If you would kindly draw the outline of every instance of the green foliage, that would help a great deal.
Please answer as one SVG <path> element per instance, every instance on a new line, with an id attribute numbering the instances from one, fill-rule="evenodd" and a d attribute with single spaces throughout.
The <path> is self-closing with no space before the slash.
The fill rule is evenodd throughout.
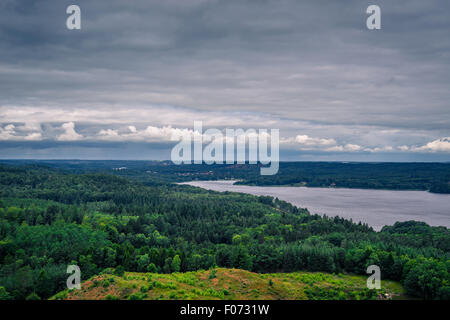
<path id="1" fill-rule="evenodd" d="M 26 297 L 26 300 L 41 300 L 41 299 L 36 293 L 32 293 Z"/>
<path id="2" fill-rule="evenodd" d="M 383 279 L 383 290 L 367 290 L 366 285 L 366 276 L 343 275 L 339 277 L 332 274 L 304 272 L 264 274 L 259 274 L 243 270 L 233 269 L 217 268 L 215 277 L 213 282 L 209 277 L 211 270 L 203 270 L 184 273 L 160 274 L 151 274 L 155 287 L 151 290 L 147 290 L 148 279 L 139 273 L 129 273 L 126 278 L 118 278 L 113 289 L 114 294 L 121 299 L 132 299 L 136 300 L 147 299 L 235 299 L 243 300 L 260 298 L 267 299 L 312 299 L 316 300 L 327 299 L 338 299 L 342 300 L 353 299 L 389 299 L 394 296 L 402 299 L 402 287 L 397 283 Z M 78 292 L 73 291 L 69 293 L 71 299 L 85 299 L 91 296 L 89 289 Z M 278 285 L 267 286 L 268 279 L 273 280 Z M 111 291 L 106 291 L 104 299 L 110 299 Z M 95 279 L 101 282 L 101 277 Z"/>
<path id="3" fill-rule="evenodd" d="M 123 276 L 125 272 L 124 267 L 120 265 L 120 267 L 119 265 L 116 269 L 115 267 L 114 274 L 114 275 L 121 276 Z"/>
<path id="4" fill-rule="evenodd" d="M 181 264 L 181 260 L 179 256 L 180 255 L 175 255 L 172 260 L 171 267 L 171 268 L 173 272 L 179 272 L 180 270 Z"/>
<path id="5" fill-rule="evenodd" d="M 155 263 L 150 263 L 147 268 L 147 272 L 153 273 L 157 273 L 158 271 L 157 267 L 156 267 Z"/>
<path id="6" fill-rule="evenodd" d="M 407 293 L 426 299 L 448 299 L 448 294 L 450 287 L 450 274 L 448 268 L 450 266 L 450 262 L 447 260 L 447 265 L 443 262 L 431 259 L 420 258 L 416 260 L 411 260 L 406 264 L 405 269 L 406 274 L 404 284 Z"/>
<path id="7" fill-rule="evenodd" d="M 428 299 L 446 299 L 449 295 L 449 280 L 450 234 L 446 227 L 432 227 L 420 222 L 403 222 L 384 227 L 381 232 L 374 232 L 370 227 L 337 217 L 333 218 L 322 217 L 277 199 L 233 193 L 220 193 L 166 183 L 171 178 L 180 177 L 173 167 L 161 164 L 152 164 L 162 171 L 157 182 L 143 177 L 138 167 L 124 178 L 98 172 L 106 168 L 97 163 L 82 170 L 93 170 L 97 173 L 72 173 L 38 166 L 22 167 L 0 166 L 0 299 L 25 299 L 33 293 L 45 299 L 64 289 L 67 277 L 66 270 L 68 264 L 80 265 L 84 281 L 108 267 L 117 276 L 123 276 L 125 271 L 152 272 L 182 272 L 220 267 L 237 268 L 263 273 L 305 270 L 338 273 L 348 272 L 365 275 L 367 266 L 373 264 L 381 266 L 383 279 L 402 280 L 409 294 Z M 211 166 L 216 177 L 229 174 L 228 169 Z M 150 280 L 149 289 L 176 285 Z M 310 288 L 311 297 L 322 298 L 326 295 L 318 289 Z M 351 293 L 337 291 L 329 294 L 336 298 L 350 297 Z M 322 163 L 314 169 L 320 179 L 322 171 L 330 167 Z M 445 169 L 431 165 L 425 172 L 435 174 Z M 188 169 L 196 175 L 203 166 Z M 369 187 L 378 180 L 369 175 Z M 187 277 L 182 281 L 195 284 L 195 279 Z M 335 173 L 341 182 L 348 179 Z M 250 169 L 244 173 L 251 179 Z M 257 183 L 274 182 L 262 180 Z M 221 290 L 217 295 L 225 296 Z M 301 170 L 294 166 L 292 170 Z"/>
<path id="8" fill-rule="evenodd" d="M 143 299 L 142 295 L 138 294 L 131 294 L 128 299 L 131 300 L 141 300 Z"/>
<path id="9" fill-rule="evenodd" d="M 141 293 L 145 293 L 150 289 L 148 287 L 144 286 L 143 285 L 140 289 Z"/>
<path id="10" fill-rule="evenodd" d="M 0 300 L 11 300 L 13 298 L 6 290 L 3 286 L 0 286 Z"/>
<path id="11" fill-rule="evenodd" d="M 216 278 L 217 269 L 216 271 L 216 269 L 212 269 L 210 275 L 209 273 L 208 279 L 212 279 Z"/>

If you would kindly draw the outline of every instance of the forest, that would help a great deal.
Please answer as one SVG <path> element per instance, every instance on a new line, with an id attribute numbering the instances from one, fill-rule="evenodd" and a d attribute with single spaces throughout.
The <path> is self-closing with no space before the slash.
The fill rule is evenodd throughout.
<path id="1" fill-rule="evenodd" d="M 266 176 L 260 174 L 260 164 L 193 164 L 175 165 L 170 161 L 94 161 L 72 160 L 62 161 L 4 160 L 0 163 L 30 165 L 36 164 L 48 166 L 76 173 L 99 172 L 129 177 L 147 184 L 189 181 L 194 180 L 211 180 L 232 179 L 239 180 L 237 184 L 262 186 L 277 185 L 372 189 L 407 190 L 423 190 L 435 193 L 450 193 L 450 163 L 407 163 L 333 162 L 279 162 L 279 171 L 276 175 Z"/>
<path id="2" fill-rule="evenodd" d="M 65 289 L 67 264 L 75 264 L 80 267 L 83 279 L 88 279 L 108 268 L 113 268 L 116 275 L 126 272 L 142 272 L 165 273 L 205 270 L 217 267 L 242 269 L 260 273 L 311 271 L 365 275 L 367 266 L 375 264 L 381 267 L 382 279 L 401 281 L 409 296 L 425 299 L 450 299 L 450 233 L 446 227 L 432 227 L 422 222 L 408 221 L 386 226 L 378 233 L 366 225 L 337 217 L 333 218 L 312 214 L 307 210 L 273 198 L 226 192 L 220 193 L 172 183 L 201 177 L 216 178 L 236 178 L 226 166 L 203 166 L 199 168 L 171 166 L 164 162 L 147 163 L 77 162 L 61 162 L 45 163 L 24 162 L 0 164 L 0 299 L 46 299 Z M 370 173 L 366 174 L 368 188 L 373 183 L 380 187 L 395 186 L 399 188 L 428 188 L 448 178 L 448 166 L 441 167 L 436 164 L 419 169 L 410 167 L 398 171 L 395 181 L 386 174 L 372 181 Z M 305 172 L 317 178 L 309 183 L 333 182 L 342 187 L 350 178 L 336 170 L 327 181 L 320 173 L 327 164 L 310 165 Z M 235 171 L 249 182 L 258 180 L 253 174 L 253 167 Z M 280 184 L 290 171 L 303 172 L 298 167 L 281 166 Z M 363 183 L 362 172 L 353 169 L 353 173 Z M 414 181 L 406 177 L 412 174 L 416 177 Z"/>

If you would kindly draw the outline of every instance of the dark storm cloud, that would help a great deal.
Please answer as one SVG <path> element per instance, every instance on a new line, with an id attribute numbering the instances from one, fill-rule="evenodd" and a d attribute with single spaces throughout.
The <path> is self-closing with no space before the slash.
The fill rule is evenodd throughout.
<path id="1" fill-rule="evenodd" d="M 370 147 L 381 146 L 420 145 L 450 135 L 450 49 L 450 2 L 443 0 L 428 1 L 348 0 L 301 1 L 287 0 L 246 1 L 242 0 L 91 1 L 5 0 L 0 3 L 0 104 L 1 124 L 42 122 L 42 128 L 54 128 L 45 123 L 74 121 L 79 129 L 94 132 L 116 123 L 123 125 L 151 124 L 191 127 L 194 117 L 228 126 L 239 125 L 241 120 L 240 112 L 246 112 L 249 127 L 278 127 L 288 135 L 305 134 L 316 137 L 335 138 L 341 144 L 350 143 Z M 379 4 L 382 10 L 382 30 L 370 31 L 365 28 L 366 10 L 369 4 Z M 82 9 L 82 30 L 68 31 L 65 26 L 67 6 L 74 3 Z M 88 128 L 94 122 L 98 124 L 104 120 L 100 127 Z M 93 114 L 88 120 L 82 114 Z"/>

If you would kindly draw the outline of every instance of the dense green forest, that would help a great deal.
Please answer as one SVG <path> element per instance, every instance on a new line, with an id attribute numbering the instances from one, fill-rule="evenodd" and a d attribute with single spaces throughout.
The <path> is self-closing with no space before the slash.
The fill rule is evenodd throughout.
<path id="1" fill-rule="evenodd" d="M 80 160 L 64 161 L 34 161 L 30 160 L 10 161 L 3 160 L 4 163 L 41 164 L 77 173 L 96 172 L 110 173 L 121 176 L 131 177 L 147 184 L 203 180 L 237 179 L 239 184 L 264 186 L 269 185 L 297 185 L 313 187 L 333 187 L 379 189 L 404 190 L 425 190 L 436 193 L 450 193 L 450 163 L 383 163 L 331 162 L 280 162 L 277 175 L 267 176 L 260 175 L 260 165 L 239 164 L 229 165 L 222 164 L 206 165 L 175 165 L 169 161 L 84 161 Z"/>
<path id="2" fill-rule="evenodd" d="M 85 280 L 107 268 L 114 268 L 118 276 L 125 271 L 163 273 L 209 269 L 215 267 L 237 268 L 263 273 L 306 271 L 320 271 L 330 273 L 351 273 L 365 275 L 367 266 L 374 264 L 381 266 L 382 278 L 401 281 L 409 295 L 427 299 L 450 299 L 450 233 L 446 227 L 431 227 L 421 222 L 404 222 L 384 227 L 380 233 L 367 226 L 339 218 L 322 217 L 273 198 L 225 192 L 219 193 L 169 182 L 197 178 L 200 169 L 190 168 L 182 172 L 180 167 L 157 162 L 143 174 L 142 164 L 129 162 L 126 170 L 111 170 L 111 162 L 76 163 L 62 162 L 56 165 L 23 164 L 18 166 L 0 165 L 0 299 L 46 299 L 65 288 L 67 264 L 78 264 Z M 203 170 L 214 171 L 212 177 L 227 177 L 231 169 L 224 166 L 218 169 L 203 166 Z M 423 172 L 434 172 L 430 179 L 448 176 L 448 166 L 439 176 L 437 168 L 431 167 Z"/>

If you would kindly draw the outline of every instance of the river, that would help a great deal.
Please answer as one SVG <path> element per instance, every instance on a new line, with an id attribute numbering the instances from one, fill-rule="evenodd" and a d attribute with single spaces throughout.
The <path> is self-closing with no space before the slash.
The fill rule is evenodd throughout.
<path id="1" fill-rule="evenodd" d="M 272 186 L 255 186 L 233 185 L 234 181 L 227 180 L 225 181 L 195 181 L 184 183 L 206 189 L 223 192 L 228 191 L 246 193 L 256 195 L 265 195 L 275 197 L 293 204 L 298 207 L 307 208 L 311 213 L 324 214 L 331 217 L 338 216 L 360 222 L 366 223 L 378 231 L 385 225 L 391 225 L 398 221 L 406 221 L 410 220 L 423 221 L 433 226 L 443 226 L 450 227 L 450 194 L 435 194 L 424 191 L 404 191 L 361 189 L 335 188 L 319 188 Z"/>

